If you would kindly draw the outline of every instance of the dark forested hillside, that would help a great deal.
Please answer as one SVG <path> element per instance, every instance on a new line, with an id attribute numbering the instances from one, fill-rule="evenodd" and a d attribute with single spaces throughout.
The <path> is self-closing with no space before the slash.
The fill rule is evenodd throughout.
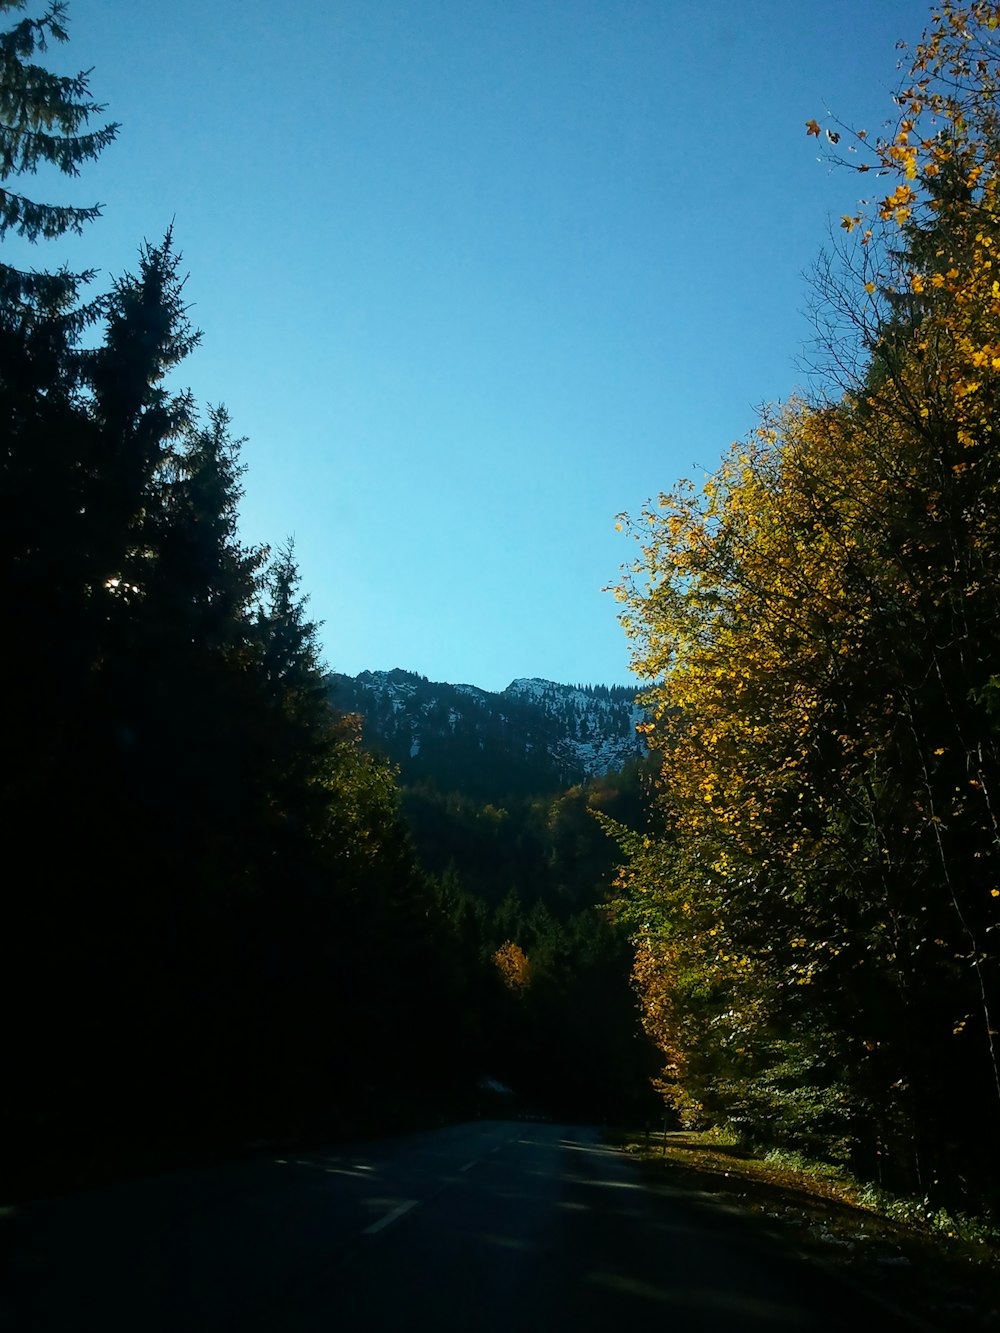
<path id="1" fill-rule="evenodd" d="M 612 924 L 607 913 L 620 853 L 597 818 L 602 815 L 640 830 L 648 820 L 650 767 L 635 726 L 642 716 L 628 687 L 575 687 L 537 680 L 518 680 L 496 695 L 470 686 L 430 682 L 416 674 L 399 670 L 330 677 L 331 699 L 360 715 L 366 742 L 398 764 L 402 811 L 417 857 L 438 887 L 442 908 L 468 951 L 480 998 L 474 1020 L 480 1059 L 535 1105 L 574 1115 L 620 1115 L 643 1104 L 652 1070 L 649 1044 L 640 1032 L 629 980 L 632 958 L 627 929 Z"/>
<path id="2" fill-rule="evenodd" d="M 636 828 L 645 815 L 642 756 L 646 748 L 635 728 L 642 715 L 628 687 L 578 687 L 537 680 L 517 680 L 499 694 L 469 686 L 431 682 L 413 673 L 399 670 L 330 677 L 331 698 L 341 709 L 359 714 L 366 745 L 387 757 L 398 770 L 405 814 L 422 863 L 438 876 L 450 869 L 493 906 L 512 890 L 529 900 L 539 897 L 565 908 L 587 906 L 607 896 L 619 852 L 589 812 L 600 809 Z"/>
<path id="3" fill-rule="evenodd" d="M 501 807 L 417 788 L 403 788 L 403 810 L 421 861 L 430 868 L 443 911 L 473 960 L 483 1003 L 476 1007 L 480 1053 L 487 1066 L 536 1108 L 566 1116 L 607 1118 L 651 1113 L 650 1081 L 655 1069 L 652 1047 L 641 1032 L 631 983 L 632 953 L 630 932 L 608 914 L 619 854 L 594 815 L 612 814 L 645 827 L 648 807 L 646 777 L 636 764 L 621 774 L 610 774 L 553 796 L 542 795 Z"/>

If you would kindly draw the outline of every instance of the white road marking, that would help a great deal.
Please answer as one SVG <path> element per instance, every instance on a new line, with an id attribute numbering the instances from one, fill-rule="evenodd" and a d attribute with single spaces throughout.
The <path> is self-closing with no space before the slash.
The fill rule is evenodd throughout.
<path id="1" fill-rule="evenodd" d="M 475 1160 L 471 1160 L 459 1168 L 461 1172 L 465 1172 L 471 1169 L 477 1164 Z"/>
<path id="2" fill-rule="evenodd" d="M 411 1200 L 403 1203 L 375 1222 L 365 1228 L 363 1234 L 373 1235 L 390 1225 L 400 1218 L 417 1204 L 418 1200 Z"/>

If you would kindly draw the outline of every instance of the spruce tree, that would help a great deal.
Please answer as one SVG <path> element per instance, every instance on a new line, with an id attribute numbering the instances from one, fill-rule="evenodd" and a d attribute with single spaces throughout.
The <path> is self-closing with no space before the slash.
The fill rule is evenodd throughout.
<path id="1" fill-rule="evenodd" d="M 39 17 L 23 16 L 0 33 L 0 241 L 10 234 L 32 242 L 60 237 L 68 232 L 81 233 L 86 224 L 100 216 L 100 205 L 82 207 L 41 202 L 17 191 L 9 183 L 14 177 L 36 172 L 40 166 L 52 166 L 67 176 L 78 176 L 81 165 L 98 157 L 117 135 L 119 126 L 112 122 L 90 130 L 90 122 L 103 114 L 105 107 L 91 99 L 88 70 L 69 76 L 55 74 L 34 61 L 36 53 L 45 54 L 51 42 L 65 43 L 68 39 L 65 2 L 53 0 Z M 23 271 L 0 261 L 0 302 L 6 319 L 29 319 L 32 311 L 64 315 L 75 300 L 80 281 L 91 275 L 61 272 L 47 275 Z M 27 0 L 0 0 L 0 15 L 24 10 Z"/>
<path id="2" fill-rule="evenodd" d="M 81 398 L 80 330 L 99 315 L 100 301 L 81 306 L 78 291 L 90 273 L 22 271 L 0 253 L 0 569 L 0 587 L 9 639 L 20 651 L 7 655 L 0 673 L 0 693 L 18 701 L 18 714 L 8 734 L 15 782 L 25 785 L 20 741 L 37 753 L 46 749 L 35 708 L 72 710 L 69 663 L 81 656 L 91 525 L 88 484 L 102 453 Z M 34 242 L 80 231 L 100 210 L 35 201 L 13 188 L 12 179 L 50 166 L 72 177 L 114 140 L 118 127 L 111 123 L 91 131 L 88 123 L 104 109 L 90 97 L 88 72 L 65 77 L 46 70 L 33 58 L 67 39 L 65 4 L 56 0 L 38 17 L 20 16 L 0 33 L 0 243 L 9 237 Z M 0 17 L 24 10 L 26 0 L 0 0 Z"/>

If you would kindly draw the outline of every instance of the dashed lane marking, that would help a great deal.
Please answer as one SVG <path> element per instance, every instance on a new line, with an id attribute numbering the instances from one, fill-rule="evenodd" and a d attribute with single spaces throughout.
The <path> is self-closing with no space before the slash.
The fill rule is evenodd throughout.
<path id="1" fill-rule="evenodd" d="M 403 1203 L 364 1229 L 363 1235 L 373 1235 L 393 1224 L 417 1204 L 419 1200 L 411 1200 Z"/>

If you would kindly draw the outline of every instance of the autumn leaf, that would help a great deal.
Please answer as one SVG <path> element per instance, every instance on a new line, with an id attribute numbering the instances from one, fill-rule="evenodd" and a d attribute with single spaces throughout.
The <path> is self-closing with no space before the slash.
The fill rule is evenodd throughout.
<path id="1" fill-rule="evenodd" d="M 807 134 L 809 136 L 819 137 L 821 133 L 821 128 L 819 124 L 814 118 L 806 122 Z"/>

